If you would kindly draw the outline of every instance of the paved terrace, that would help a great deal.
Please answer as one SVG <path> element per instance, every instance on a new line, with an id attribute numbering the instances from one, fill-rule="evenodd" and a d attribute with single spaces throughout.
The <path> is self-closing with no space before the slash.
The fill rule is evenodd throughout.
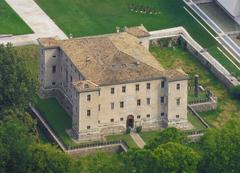
<path id="1" fill-rule="evenodd" d="M 57 36 L 60 39 L 67 39 L 67 37 L 64 33 L 50 18 L 36 3 L 34 0 L 5 0 L 8 4 L 23 20 L 32 30 L 35 34 L 20 35 L 18 36 L 0 37 L 0 43 L 6 44 L 6 43 L 10 42 L 15 46 L 25 45 L 30 44 L 36 44 L 38 38 L 47 37 L 53 37 Z"/>

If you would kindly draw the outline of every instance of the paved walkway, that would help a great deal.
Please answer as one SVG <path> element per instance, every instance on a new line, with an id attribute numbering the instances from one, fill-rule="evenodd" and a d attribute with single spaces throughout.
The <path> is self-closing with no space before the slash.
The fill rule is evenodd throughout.
<path id="1" fill-rule="evenodd" d="M 139 134 L 135 132 L 131 132 L 130 135 L 134 141 L 138 146 L 140 148 L 144 148 L 144 147 L 146 144 L 145 143 Z"/>
<path id="2" fill-rule="evenodd" d="M 15 11 L 23 20 L 32 30 L 35 34 L 22 35 L 10 37 L 0 38 L 0 43 L 4 43 L 10 42 L 14 45 L 23 45 L 31 43 L 36 43 L 36 39 L 38 38 L 47 37 L 53 37 L 57 36 L 60 39 L 67 39 L 67 37 L 64 33 L 52 20 L 35 2 L 34 0 L 6 0 L 6 1 Z"/>

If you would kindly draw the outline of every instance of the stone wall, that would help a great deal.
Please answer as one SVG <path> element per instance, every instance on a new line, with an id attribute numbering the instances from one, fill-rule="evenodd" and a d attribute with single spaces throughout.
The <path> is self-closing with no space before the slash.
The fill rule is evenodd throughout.
<path id="1" fill-rule="evenodd" d="M 66 151 L 70 154 L 73 155 L 81 156 L 85 156 L 90 154 L 94 154 L 98 152 L 111 153 L 117 153 L 122 152 L 124 151 L 121 145 L 122 144 L 112 144 L 110 145 L 94 147 L 85 148 Z"/>
<path id="2" fill-rule="evenodd" d="M 203 112 L 207 111 L 214 110 L 217 108 L 217 101 L 213 98 L 209 98 L 211 99 L 207 102 L 199 103 L 195 103 L 190 105 L 195 111 L 199 112 Z"/>

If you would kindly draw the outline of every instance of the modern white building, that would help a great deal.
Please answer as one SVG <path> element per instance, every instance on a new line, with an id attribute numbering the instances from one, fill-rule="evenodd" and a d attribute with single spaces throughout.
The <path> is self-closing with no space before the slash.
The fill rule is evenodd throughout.
<path id="1" fill-rule="evenodd" d="M 188 127 L 187 114 L 187 95 L 188 77 L 182 70 L 165 70 L 154 56 L 148 51 L 149 41 L 149 32 L 142 26 L 137 27 L 125 28 L 125 32 L 120 32 L 104 35 L 88 37 L 76 38 L 65 40 L 58 40 L 54 38 L 47 38 L 39 39 L 40 49 L 40 67 L 41 95 L 45 97 L 56 97 L 63 107 L 68 111 L 72 118 L 72 131 L 78 140 L 93 140 L 98 139 L 105 135 L 121 133 L 125 132 L 128 127 L 134 128 L 138 126 L 142 126 L 143 130 L 149 130 L 173 126 L 184 128 Z"/>
<path id="2" fill-rule="evenodd" d="M 232 17 L 236 22 L 240 24 L 240 0 L 216 0 L 217 3 Z"/>

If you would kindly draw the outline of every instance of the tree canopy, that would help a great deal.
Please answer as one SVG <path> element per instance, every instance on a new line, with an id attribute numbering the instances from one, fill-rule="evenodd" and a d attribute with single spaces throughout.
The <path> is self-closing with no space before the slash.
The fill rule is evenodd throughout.
<path id="1" fill-rule="evenodd" d="M 1 65 L 0 72 L 0 110 L 1 110 L 7 107 L 8 108 L 13 106 L 16 107 L 26 108 L 27 105 L 34 99 L 36 94 L 38 90 L 38 82 L 34 75 L 32 75 L 26 67 L 27 65 L 20 57 L 12 46 L 8 44 L 6 47 L 4 45 L 0 45 L 0 67 Z"/>

